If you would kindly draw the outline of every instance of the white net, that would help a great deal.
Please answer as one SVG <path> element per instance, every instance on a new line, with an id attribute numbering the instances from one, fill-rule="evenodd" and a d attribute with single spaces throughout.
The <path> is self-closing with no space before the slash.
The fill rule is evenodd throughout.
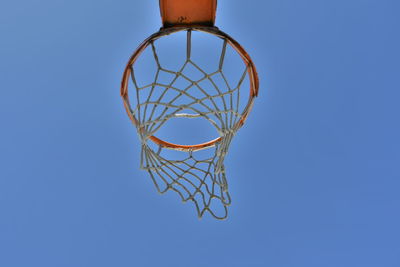
<path id="1" fill-rule="evenodd" d="M 249 79 L 249 66 L 242 62 L 243 69 L 234 84 L 228 81 L 224 67 L 227 48 L 229 44 L 227 40 L 222 37 L 219 59 L 214 71 L 208 72 L 195 63 L 192 56 L 192 29 L 186 30 L 185 60 L 182 65 L 176 69 L 170 69 L 164 66 L 160 59 L 157 49 L 157 40 L 151 40 L 147 49 L 151 50 L 152 58 L 156 66 L 155 76 L 151 83 L 140 86 L 135 75 L 135 63 L 130 66 L 132 84 L 136 90 L 135 106 L 130 107 L 131 115 L 135 118 L 139 136 L 142 144 L 141 163 L 141 168 L 148 171 L 159 193 L 164 193 L 171 190 L 177 192 L 184 202 L 191 201 L 195 204 L 198 216 L 202 217 L 206 211 L 218 219 L 225 219 L 228 214 L 228 207 L 231 201 L 228 191 L 228 186 L 225 174 L 224 159 L 233 137 L 243 123 L 243 114 L 247 114 L 252 104 L 251 98 L 242 95 L 243 88 L 249 89 L 249 85 L 244 82 Z M 169 146 L 159 142 L 154 143 L 152 138 L 171 118 L 203 118 L 213 125 L 219 134 L 219 138 L 205 146 Z M 180 155 L 169 153 L 169 149 L 177 150 Z M 161 78 L 168 75 L 169 79 Z M 244 102 L 242 98 L 247 98 Z M 208 150 L 205 154 L 203 150 Z"/>

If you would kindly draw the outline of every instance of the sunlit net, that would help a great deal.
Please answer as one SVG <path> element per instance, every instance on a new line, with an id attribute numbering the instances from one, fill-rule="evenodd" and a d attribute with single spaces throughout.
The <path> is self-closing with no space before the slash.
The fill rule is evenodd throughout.
<path id="1" fill-rule="evenodd" d="M 223 39 L 218 65 L 213 72 L 207 72 L 192 60 L 192 30 L 188 29 L 187 33 L 186 50 L 186 59 L 181 67 L 175 70 L 168 69 L 160 62 L 157 50 L 157 40 L 152 40 L 148 49 L 152 50 L 152 57 L 157 67 L 154 79 L 150 84 L 139 86 L 135 74 L 135 66 L 131 65 L 131 75 L 132 83 L 136 90 L 136 103 L 130 111 L 137 121 L 136 125 L 142 145 L 141 162 L 141 168 L 148 171 L 159 193 L 164 193 L 170 190 L 175 191 L 181 198 L 183 202 L 192 201 L 195 205 L 199 218 L 207 211 L 214 217 L 220 219 L 225 219 L 229 213 L 227 207 L 232 202 L 228 192 L 228 186 L 225 174 L 224 159 L 234 135 L 241 126 L 242 115 L 249 106 L 246 97 L 241 95 L 242 88 L 245 80 L 248 75 L 248 67 L 243 62 L 243 71 L 235 84 L 229 83 L 224 71 L 225 58 L 228 45 L 227 40 Z M 205 118 L 217 129 L 220 139 L 212 146 L 201 148 L 211 151 L 205 155 L 200 153 L 200 149 L 190 149 L 174 148 L 185 155 L 178 158 L 164 150 L 173 148 L 154 144 L 150 138 L 171 118 Z M 201 78 L 193 78 L 190 73 L 194 71 L 200 73 Z M 172 78 L 167 82 L 160 77 L 168 75 Z M 245 103 L 241 103 L 241 97 L 246 99 Z M 182 81 L 187 84 L 182 88 Z"/>

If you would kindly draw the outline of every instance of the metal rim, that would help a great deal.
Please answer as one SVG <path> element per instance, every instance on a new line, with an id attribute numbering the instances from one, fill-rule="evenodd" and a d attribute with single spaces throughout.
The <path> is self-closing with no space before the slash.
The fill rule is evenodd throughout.
<path id="1" fill-rule="evenodd" d="M 241 45 L 231 37 L 216 27 L 192 26 L 187 26 L 166 28 L 162 28 L 156 33 L 147 38 L 135 51 L 129 60 L 125 68 L 122 79 L 120 92 L 123 99 L 124 105 L 128 115 L 135 126 L 139 125 L 137 119 L 133 116 L 131 107 L 129 102 L 128 91 L 128 86 L 131 73 L 131 68 L 141 54 L 150 44 L 152 42 L 162 37 L 176 32 L 188 30 L 200 31 L 212 34 L 226 40 L 236 51 L 240 56 L 248 68 L 248 71 L 250 83 L 250 94 L 248 103 L 243 112 L 237 126 L 240 128 L 246 120 L 252 108 L 255 97 L 258 95 L 259 83 L 257 72 L 254 64 L 249 55 Z M 215 146 L 223 137 L 219 137 L 215 139 L 201 144 L 191 145 L 181 145 L 168 142 L 160 139 L 155 136 L 151 136 L 148 138 L 155 143 L 163 147 L 175 150 L 184 151 L 195 151 Z"/>

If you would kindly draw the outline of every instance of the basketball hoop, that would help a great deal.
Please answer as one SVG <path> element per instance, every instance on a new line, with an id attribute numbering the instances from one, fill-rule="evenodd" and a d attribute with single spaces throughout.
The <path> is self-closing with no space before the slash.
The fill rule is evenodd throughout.
<path id="1" fill-rule="evenodd" d="M 255 66 L 250 57 L 238 42 L 214 26 L 216 7 L 216 0 L 160 0 L 160 7 L 163 26 L 158 32 L 150 36 L 138 47 L 129 60 L 124 72 L 121 87 L 121 93 L 126 111 L 131 120 L 136 127 L 142 144 L 142 153 L 141 168 L 148 171 L 157 189 L 161 194 L 170 190 L 177 192 L 184 202 L 190 200 L 194 202 L 199 218 L 207 211 L 217 219 L 225 219 L 227 215 L 227 206 L 231 203 L 225 174 L 224 159 L 233 137 L 246 120 L 251 110 L 258 91 L 259 82 Z M 217 130 L 219 137 L 200 144 L 188 145 L 176 144 L 155 136 L 156 132 L 171 118 L 206 118 Z M 212 73 L 206 71 L 192 59 L 192 32 L 211 34 L 223 42 L 218 65 Z M 157 43 L 159 39 L 179 32 L 186 32 L 186 60 L 180 68 L 174 70 L 164 67 L 160 61 L 157 49 Z M 135 64 L 146 49 L 151 49 L 154 61 L 158 69 L 152 83 L 142 86 L 137 83 L 135 73 Z M 233 48 L 241 59 L 245 68 L 234 87 L 228 82 L 224 73 L 224 63 L 227 47 Z M 165 149 L 179 151 L 188 156 L 177 160 L 162 154 Z M 214 153 L 205 159 L 199 159 L 196 155 L 197 151 L 214 148 Z M 245 105 L 241 107 L 238 103 L 243 103 L 241 92 L 246 78 L 249 82 Z M 128 92 L 130 83 L 135 88 L 136 94 L 135 102 L 132 107 Z M 199 79 L 194 79 L 184 71 L 190 67 L 203 76 Z M 174 78 L 168 83 L 162 83 L 159 79 L 160 73 L 167 73 Z M 176 84 L 178 80 L 185 80 L 189 85 L 184 88 L 179 88 Z M 218 75 L 225 83 L 223 89 L 214 81 Z M 221 214 L 217 214 L 214 199 L 222 206 Z M 174 98 L 166 100 L 165 94 L 174 93 Z M 207 81 L 210 85 L 206 88 L 201 84 Z M 154 149 L 149 142 L 158 147 Z M 188 109 L 191 113 L 182 113 Z M 197 90 L 196 95 L 190 92 Z M 159 97 L 153 97 L 157 93 Z"/>

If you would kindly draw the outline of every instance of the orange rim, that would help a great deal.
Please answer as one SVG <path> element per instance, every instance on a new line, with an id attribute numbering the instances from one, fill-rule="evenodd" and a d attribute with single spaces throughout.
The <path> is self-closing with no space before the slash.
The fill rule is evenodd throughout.
<path id="1" fill-rule="evenodd" d="M 240 44 L 231 37 L 217 28 L 215 27 L 191 26 L 185 25 L 187 26 L 178 26 L 171 28 L 165 28 L 147 38 L 135 51 L 129 60 L 125 68 L 121 84 L 121 97 L 123 98 L 124 106 L 128 115 L 135 126 L 138 126 L 138 122 L 132 113 L 132 109 L 129 102 L 128 91 L 128 87 L 132 66 L 136 61 L 144 50 L 155 40 L 162 37 L 179 31 L 190 30 L 200 31 L 209 33 L 226 40 L 228 44 L 232 46 L 240 56 L 244 62 L 248 67 L 248 71 L 250 83 L 250 94 L 248 103 L 243 112 L 237 126 L 240 127 L 244 124 L 252 108 L 255 97 L 257 97 L 259 88 L 259 80 L 255 66 L 249 55 Z M 203 149 L 214 146 L 221 140 L 221 136 L 215 139 L 201 144 L 191 145 L 181 145 L 167 142 L 154 136 L 148 138 L 160 146 L 171 149 L 183 151 L 194 151 Z"/>

